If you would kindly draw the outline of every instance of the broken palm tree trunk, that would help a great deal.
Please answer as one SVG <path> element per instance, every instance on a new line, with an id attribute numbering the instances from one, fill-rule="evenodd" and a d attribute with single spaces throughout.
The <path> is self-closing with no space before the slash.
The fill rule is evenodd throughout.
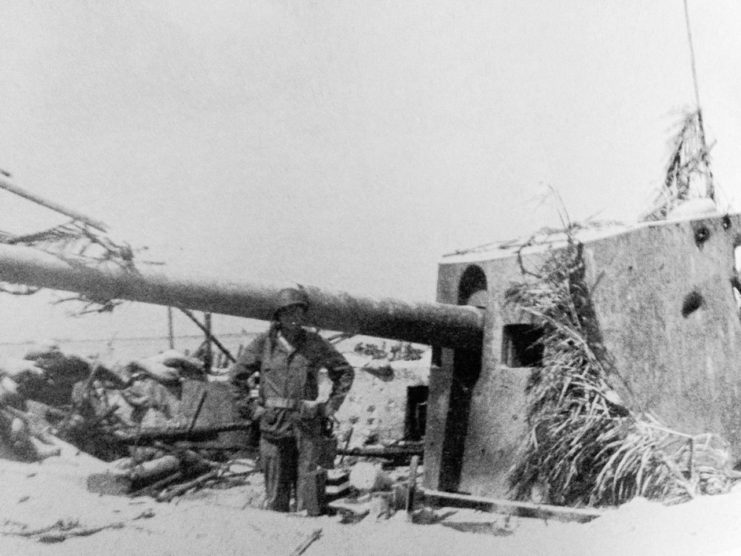
<path id="1" fill-rule="evenodd" d="M 122 494 L 128 494 L 136 490 L 141 490 L 146 486 L 177 473 L 182 472 L 181 460 L 176 456 L 169 454 L 145 462 L 137 463 L 130 458 L 126 458 L 113 463 L 105 473 L 94 473 L 88 476 L 87 483 L 87 488 L 90 492 L 113 495 Z"/>
<path id="2" fill-rule="evenodd" d="M 698 494 L 727 491 L 731 474 L 726 444 L 716 435 L 687 435 L 669 429 L 650 416 L 632 411 L 629 398 L 623 401 L 616 391 L 617 385 L 625 397 L 632 396 L 604 346 L 586 282 L 582 248 L 568 228 L 566 246 L 552 253 L 538 271 L 521 270 L 528 281 L 510 287 L 506 294 L 507 301 L 530 314 L 542 330 L 543 365 L 535 368 L 529 381 L 527 418 L 529 433 L 517 461 L 510 470 L 509 481 L 515 498 L 521 500 L 536 499 L 547 504 L 589 506 L 616 505 L 639 495 L 665 501 L 683 501 Z"/>

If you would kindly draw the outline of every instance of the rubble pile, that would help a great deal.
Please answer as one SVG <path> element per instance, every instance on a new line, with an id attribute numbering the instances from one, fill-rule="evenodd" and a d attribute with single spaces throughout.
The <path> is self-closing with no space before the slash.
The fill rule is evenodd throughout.
<path id="1" fill-rule="evenodd" d="M 107 465 L 104 472 L 92 473 L 88 479 L 89 491 L 111 494 L 150 494 L 161 500 L 169 500 L 185 491 L 211 484 L 237 484 L 255 468 L 234 469 L 233 456 L 237 449 L 244 446 L 243 433 L 252 423 L 233 423 L 227 387 L 223 384 L 210 384 L 201 361 L 172 350 L 149 357 L 121 363 L 104 364 L 99 361 L 65 353 L 53 342 L 34 346 L 22 359 L 5 358 L 0 364 L 0 454 L 2 458 L 30 462 L 60 454 L 59 441 L 67 442 Z"/>
<path id="2" fill-rule="evenodd" d="M 202 360 L 173 350 L 134 360 L 108 361 L 66 353 L 54 342 L 43 342 L 33 346 L 22 359 L 6 358 L 0 361 L 0 457 L 32 463 L 60 453 L 60 443 L 73 446 L 96 462 L 87 475 L 86 486 L 89 492 L 111 495 L 150 496 L 162 503 L 206 487 L 224 488 L 251 483 L 256 490 L 248 503 L 258 507 L 262 501 L 262 487 L 256 459 L 257 433 L 251 422 L 239 420 L 224 373 L 209 375 Z M 400 469 L 422 453 L 421 440 L 405 440 L 404 410 L 410 385 L 426 384 L 428 359 L 416 360 L 421 350 L 400 344 L 384 351 L 383 358 L 357 351 L 348 354 L 362 376 L 335 423 L 337 469 L 328 470 L 325 503 L 352 500 L 352 504 L 367 505 L 374 491 L 392 492 L 391 482 L 384 480 L 372 487 L 351 485 L 350 472 L 358 464 L 358 472 L 364 469 Z"/>

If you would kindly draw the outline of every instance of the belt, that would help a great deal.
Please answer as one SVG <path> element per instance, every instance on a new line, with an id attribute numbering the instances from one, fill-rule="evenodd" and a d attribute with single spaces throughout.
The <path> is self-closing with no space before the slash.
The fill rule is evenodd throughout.
<path id="1" fill-rule="evenodd" d="M 265 408 L 281 409 L 296 410 L 300 407 L 302 400 L 287 398 L 273 397 L 265 398 L 264 405 Z"/>

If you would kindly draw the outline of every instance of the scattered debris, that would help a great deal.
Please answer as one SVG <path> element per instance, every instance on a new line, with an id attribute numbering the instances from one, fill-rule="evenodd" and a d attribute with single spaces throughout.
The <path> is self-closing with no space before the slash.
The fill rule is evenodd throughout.
<path id="1" fill-rule="evenodd" d="M 322 531 L 321 527 L 310 533 L 307 537 L 295 550 L 291 552 L 291 556 L 299 556 L 305 552 L 311 544 L 312 544 L 321 537 Z"/>
<path id="2" fill-rule="evenodd" d="M 411 361 L 421 359 L 424 350 L 413 346 L 410 342 L 396 342 L 389 347 L 387 352 L 385 341 L 380 347 L 377 344 L 371 343 L 358 342 L 354 349 L 355 353 L 372 357 L 372 359 L 387 359 L 391 361 Z"/>
<path id="3" fill-rule="evenodd" d="M 28 529 L 22 525 L 16 525 L 16 527 L 7 527 L 12 524 L 6 522 L 6 528 L 0 530 L 0 535 L 8 535 L 28 538 L 43 543 L 58 543 L 67 540 L 68 538 L 89 536 L 107 529 L 122 529 L 127 523 L 123 521 L 119 521 L 100 526 L 90 527 L 84 527 L 76 519 L 71 521 L 60 519 L 52 525 L 36 529 Z M 147 511 L 131 519 L 130 521 L 153 517 L 153 512 Z"/>
<path id="4" fill-rule="evenodd" d="M 528 502 L 498 499 L 424 489 L 423 493 L 425 502 L 433 506 L 444 507 L 470 508 L 486 512 L 554 520 L 584 523 L 605 515 L 605 511 L 592 508 L 575 508 Z"/>
<path id="5" fill-rule="evenodd" d="M 401 462 L 405 461 L 408 463 L 413 456 L 422 456 L 424 449 L 423 442 L 405 442 L 395 445 L 389 445 L 373 444 L 352 448 L 337 448 L 337 455 L 388 459 L 397 462 Z"/>
<path id="6" fill-rule="evenodd" d="M 350 485 L 360 492 L 368 492 L 380 490 L 387 490 L 390 486 L 390 479 L 387 474 L 383 471 L 381 464 L 370 462 L 359 462 L 352 467 L 349 476 Z"/>

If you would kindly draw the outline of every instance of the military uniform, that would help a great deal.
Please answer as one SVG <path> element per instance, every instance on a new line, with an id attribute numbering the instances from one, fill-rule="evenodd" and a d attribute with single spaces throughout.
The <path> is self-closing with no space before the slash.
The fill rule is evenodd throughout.
<path id="1" fill-rule="evenodd" d="M 260 455 L 266 486 L 266 508 L 278 511 L 288 511 L 292 486 L 296 490 L 297 510 L 304 509 L 303 495 L 305 476 L 317 468 L 318 449 L 317 445 L 322 433 L 322 422 L 340 407 L 353 382 L 354 371 L 344 357 L 336 351 L 332 345 L 316 333 L 303 330 L 294 344 L 290 344 L 280 333 L 279 327 L 274 322 L 269 331 L 258 336 L 245 350 L 231 370 L 231 381 L 241 412 L 251 411 L 244 403 L 244 391 L 249 388 L 248 379 L 256 372 L 260 372 L 258 405 L 251 417 L 260 421 Z M 325 367 L 333 386 L 327 402 L 318 402 L 318 371 Z"/>

